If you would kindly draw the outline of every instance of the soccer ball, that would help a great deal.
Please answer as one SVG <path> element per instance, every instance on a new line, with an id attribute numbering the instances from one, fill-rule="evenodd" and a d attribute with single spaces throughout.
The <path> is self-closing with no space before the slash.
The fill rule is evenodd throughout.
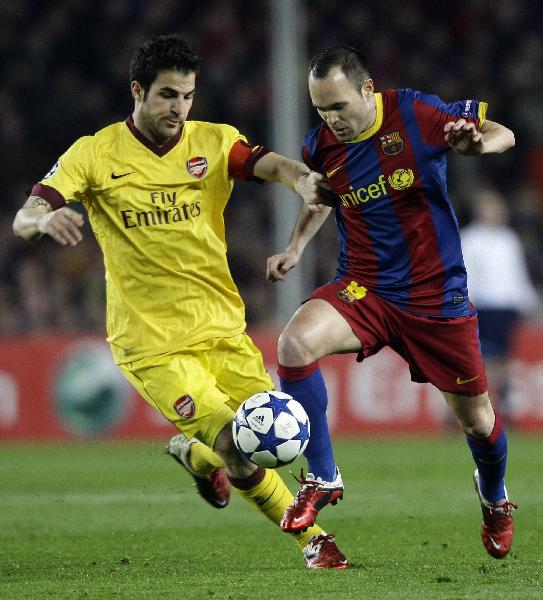
<path id="1" fill-rule="evenodd" d="M 308 443 L 310 435 L 310 425 L 308 416 L 301 404 L 288 394 L 276 391 L 269 391 L 255 394 L 243 402 L 238 409 L 232 424 L 233 437 L 236 446 L 242 455 L 255 464 L 265 467 L 275 468 L 291 463 L 303 453 Z"/>

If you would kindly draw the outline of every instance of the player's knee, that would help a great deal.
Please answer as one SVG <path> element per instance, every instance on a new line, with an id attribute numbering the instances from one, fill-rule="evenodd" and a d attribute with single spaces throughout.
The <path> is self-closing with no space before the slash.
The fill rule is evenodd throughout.
<path id="1" fill-rule="evenodd" d="M 465 413 L 458 417 L 458 419 L 465 433 L 472 436 L 484 438 L 489 436 L 492 432 L 494 424 L 494 414 L 484 410 L 478 410 L 476 411 L 466 411 Z"/>
<path id="2" fill-rule="evenodd" d="M 242 479 L 250 476 L 258 467 L 244 458 L 238 451 L 234 443 L 231 424 L 227 424 L 218 435 L 214 447 L 214 451 L 223 461 L 228 474 L 233 477 Z"/>
<path id="3" fill-rule="evenodd" d="M 213 448 L 215 452 L 221 456 L 224 455 L 232 455 L 236 451 L 233 439 L 231 425 L 227 424 L 220 432 L 217 437 Z"/>
<path id="4" fill-rule="evenodd" d="M 476 423 L 472 425 L 463 425 L 463 429 L 465 433 L 471 436 L 479 438 L 485 438 L 489 437 L 492 432 L 492 426 L 487 423 Z"/>
<path id="5" fill-rule="evenodd" d="M 495 420 L 495 414 L 487 393 L 486 392 L 478 396 L 471 397 L 463 395 L 444 393 L 446 399 L 448 403 L 464 432 L 475 437 L 488 437 L 492 432 Z"/>
<path id="6" fill-rule="evenodd" d="M 287 328 L 281 334 L 278 341 L 278 358 L 280 364 L 288 366 L 299 366 L 311 363 L 317 358 L 312 347 L 311 341 L 308 335 L 298 328 Z"/>

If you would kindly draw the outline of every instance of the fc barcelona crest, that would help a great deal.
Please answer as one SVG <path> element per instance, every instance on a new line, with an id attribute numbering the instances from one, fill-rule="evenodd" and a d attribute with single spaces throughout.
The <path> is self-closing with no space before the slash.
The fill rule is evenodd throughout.
<path id="1" fill-rule="evenodd" d="M 204 157 L 194 157 L 186 161 L 186 167 L 189 173 L 194 177 L 200 179 L 204 176 L 207 171 L 208 165 L 207 159 Z"/>
<path id="2" fill-rule="evenodd" d="M 337 291 L 337 296 L 342 300 L 346 302 L 352 303 L 365 297 L 368 289 L 354 281 L 351 281 L 349 285 L 345 288 Z"/>
<path id="3" fill-rule="evenodd" d="M 400 134 L 400 130 L 388 133 L 379 137 L 381 144 L 381 148 L 385 155 L 391 156 L 399 154 L 404 148 L 404 141 Z"/>

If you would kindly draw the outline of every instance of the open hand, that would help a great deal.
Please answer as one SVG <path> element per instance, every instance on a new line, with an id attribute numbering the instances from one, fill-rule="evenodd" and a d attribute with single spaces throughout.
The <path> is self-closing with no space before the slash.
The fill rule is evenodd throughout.
<path id="1" fill-rule="evenodd" d="M 52 212 L 48 212 L 41 217 L 37 223 L 38 230 L 42 233 L 51 236 L 55 241 L 64 246 L 69 245 L 75 246 L 84 238 L 80 230 L 84 223 L 83 215 L 68 207 L 62 207 Z"/>

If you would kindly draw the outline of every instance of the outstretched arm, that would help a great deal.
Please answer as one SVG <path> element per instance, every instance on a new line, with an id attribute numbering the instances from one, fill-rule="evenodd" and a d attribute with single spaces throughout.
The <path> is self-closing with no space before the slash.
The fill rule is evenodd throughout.
<path id="1" fill-rule="evenodd" d="M 302 196 L 305 204 L 311 212 L 319 213 L 324 210 L 323 204 L 329 202 L 326 197 L 327 193 L 327 187 L 321 174 L 310 170 L 304 163 L 283 156 L 270 151 L 257 161 L 254 166 L 253 174 L 259 178 L 284 184 L 288 188 Z"/>
<path id="2" fill-rule="evenodd" d="M 82 234 L 80 230 L 84 222 L 82 215 L 70 208 L 65 206 L 56 210 L 52 209 L 51 205 L 44 199 L 38 196 L 30 196 L 24 205 L 16 214 L 13 224 L 13 230 L 14 234 L 28 241 L 34 240 L 45 234 L 50 236 L 61 245 L 70 245 L 74 246 L 82 240 Z"/>
<path id="3" fill-rule="evenodd" d="M 478 131 L 473 122 L 467 122 L 464 118 L 454 122 L 447 122 L 444 127 L 445 140 L 453 150 L 462 155 L 477 155 L 489 153 L 501 153 L 515 145 L 515 137 L 512 131 L 499 123 L 487 120 L 482 125 Z"/>
<path id="4" fill-rule="evenodd" d="M 267 262 L 267 279 L 273 282 L 285 280 L 285 274 L 298 263 L 308 242 L 312 239 L 324 223 L 331 211 L 331 208 L 327 206 L 322 206 L 319 213 L 312 212 L 308 206 L 304 205 L 301 210 L 296 224 L 293 231 L 290 242 L 285 251 L 270 257 Z"/>

